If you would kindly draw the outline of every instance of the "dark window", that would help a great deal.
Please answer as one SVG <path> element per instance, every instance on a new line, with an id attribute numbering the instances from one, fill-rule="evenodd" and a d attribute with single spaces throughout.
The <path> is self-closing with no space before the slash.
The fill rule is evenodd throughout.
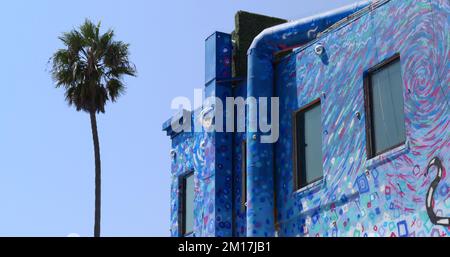
<path id="1" fill-rule="evenodd" d="M 321 108 L 320 99 L 294 113 L 294 133 L 294 169 L 295 189 L 297 190 L 302 188 L 321 179 L 323 176 L 322 149 L 322 137 L 321 114 Z"/>
<path id="2" fill-rule="evenodd" d="M 193 172 L 182 178 L 182 210 L 181 212 L 182 218 L 181 222 L 182 226 L 182 236 L 186 236 L 193 233 L 194 223 L 194 205 L 195 187 L 194 174 Z"/>
<path id="3" fill-rule="evenodd" d="M 378 65 L 369 71 L 368 75 L 365 80 L 365 93 L 367 125 L 367 145 L 368 157 L 372 158 L 401 145 L 405 143 L 406 139 L 404 109 L 403 86 L 401 75 L 400 59 L 397 55 Z"/>
<path id="4" fill-rule="evenodd" d="M 246 141 L 242 141 L 242 146 L 241 150 L 242 152 L 241 157 L 242 155 L 241 172 L 241 184 L 241 211 L 245 211 L 247 207 L 247 145 Z"/>

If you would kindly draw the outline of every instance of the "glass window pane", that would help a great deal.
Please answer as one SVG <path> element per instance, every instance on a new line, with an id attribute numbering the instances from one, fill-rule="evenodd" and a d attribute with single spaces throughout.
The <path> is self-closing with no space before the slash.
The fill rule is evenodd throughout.
<path id="1" fill-rule="evenodd" d="M 185 233 L 188 234 L 193 232 L 194 222 L 194 199 L 195 189 L 194 176 L 193 174 L 186 177 L 185 182 L 185 220 Z"/>
<path id="2" fill-rule="evenodd" d="M 305 139 L 305 155 L 306 177 L 306 183 L 310 183 L 322 177 L 323 176 L 322 157 L 322 138 L 321 115 L 321 105 L 317 105 L 305 112 L 305 123 L 304 127 Z"/>
<path id="3" fill-rule="evenodd" d="M 399 60 L 384 67 L 371 75 L 372 97 L 371 95 L 373 132 L 373 150 L 376 155 L 392 147 L 400 144 L 406 141 L 403 93 L 400 64 Z"/>
<path id="4" fill-rule="evenodd" d="M 322 148 L 322 137 L 321 114 L 321 105 L 319 103 L 296 114 L 296 139 L 295 143 L 297 147 L 297 156 L 296 160 L 297 166 L 297 185 L 299 189 L 323 177 Z"/>

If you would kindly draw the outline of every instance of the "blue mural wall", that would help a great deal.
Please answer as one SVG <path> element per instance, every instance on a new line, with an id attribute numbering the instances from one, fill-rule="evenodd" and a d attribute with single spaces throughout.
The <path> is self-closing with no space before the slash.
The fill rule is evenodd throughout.
<path id="1" fill-rule="evenodd" d="M 220 133 L 196 132 L 171 134 L 167 122 L 164 127 L 172 137 L 171 236 L 179 236 L 180 176 L 195 170 L 195 236 L 239 236 L 256 235 L 275 236 L 273 226 L 278 227 L 277 236 L 449 236 L 450 198 L 450 180 L 447 171 L 450 166 L 450 108 L 449 104 L 450 82 L 450 4 L 448 0 L 392 0 L 323 35 L 298 49 L 277 63 L 274 70 L 274 96 L 280 97 L 280 140 L 273 146 L 275 187 L 268 189 L 261 188 L 247 194 L 251 211 L 256 212 L 260 206 L 275 206 L 277 215 L 272 222 L 269 217 L 275 212 L 252 214 L 242 207 L 242 143 L 249 137 L 244 133 Z M 404 94 L 407 140 L 406 144 L 371 160 L 367 159 L 363 80 L 367 70 L 396 54 L 400 54 Z M 300 108 L 321 97 L 322 109 L 323 153 L 324 179 L 300 191 L 294 192 L 292 158 L 292 112 Z M 205 92 L 207 96 L 217 96 L 222 99 L 228 96 L 247 96 L 247 82 L 231 83 L 231 39 L 227 33 L 214 33 L 206 42 L 206 79 Z M 314 47 L 318 42 L 325 46 L 326 54 L 320 58 L 314 52 Z M 192 113 L 192 123 L 198 123 L 201 109 Z M 267 199 L 276 199 L 276 202 L 262 203 L 260 195 L 267 195 Z"/>
<path id="2" fill-rule="evenodd" d="M 449 225 L 434 225 L 427 211 L 427 194 L 439 168 L 443 173 L 436 187 L 431 209 L 440 217 L 450 217 L 450 179 L 444 170 L 450 166 L 450 120 L 449 116 L 450 26 L 449 22 L 450 4 L 445 0 L 395 0 L 388 3 L 337 30 L 325 35 L 317 41 L 325 46 L 327 58 L 326 62 L 314 53 L 313 46 L 304 48 L 285 59 L 278 65 L 276 85 L 281 104 L 281 134 L 285 135 L 276 145 L 276 184 L 278 217 L 280 236 L 450 236 Z M 407 141 L 405 145 L 371 160 L 367 159 L 363 80 L 365 71 L 396 54 L 400 53 L 404 91 Z M 292 165 L 292 134 L 291 113 L 318 98 L 322 99 L 323 154 L 324 180 L 301 192 L 293 192 Z M 361 120 L 356 116 L 358 112 L 362 114 Z M 428 165 L 432 166 L 428 175 Z M 438 164 L 433 158 L 440 159 Z"/>
<path id="3" fill-rule="evenodd" d="M 246 199 L 242 199 L 244 193 L 245 195 L 246 193 L 243 187 L 243 176 L 247 175 L 244 171 L 245 169 L 243 159 L 246 155 L 244 154 L 246 142 L 246 133 L 239 133 L 234 133 L 233 154 L 233 170 L 234 178 L 233 182 L 234 184 L 233 188 L 234 196 L 234 236 L 239 237 L 246 237 L 247 233 L 247 220 L 246 213 L 247 209 L 245 203 Z M 247 95 L 247 84 L 244 82 L 240 82 L 234 87 L 233 91 L 234 97 L 241 97 L 245 98 Z"/>
<path id="4" fill-rule="evenodd" d="M 172 164 L 171 171 L 172 175 L 171 196 L 171 235 L 175 237 L 182 236 L 180 223 L 181 219 L 180 215 L 182 200 L 181 184 L 183 176 L 193 172 L 195 176 L 194 233 L 189 236 L 204 237 L 224 237 L 233 235 L 233 177 L 233 146 L 234 134 L 222 132 L 210 132 L 202 126 L 204 111 L 209 106 L 205 104 L 205 108 L 196 110 L 191 114 L 191 132 L 175 133 L 171 130 L 172 118 L 162 126 L 172 138 Z M 233 96 L 233 89 L 231 84 L 232 44 L 230 34 L 215 32 L 206 41 L 206 54 L 205 87 L 204 92 L 205 98 L 216 97 L 226 102 L 225 98 Z M 200 131 L 194 129 L 201 127 Z"/>

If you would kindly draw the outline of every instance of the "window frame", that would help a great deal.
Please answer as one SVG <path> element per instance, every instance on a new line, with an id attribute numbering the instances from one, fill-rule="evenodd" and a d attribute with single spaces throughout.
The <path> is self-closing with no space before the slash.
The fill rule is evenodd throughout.
<path id="1" fill-rule="evenodd" d="M 186 217 L 187 215 L 186 210 L 187 180 L 191 175 L 194 179 L 194 195 L 195 193 L 195 171 L 191 170 L 179 177 L 179 187 L 181 192 L 179 196 L 179 207 L 180 205 L 179 212 L 179 233 L 181 237 L 186 237 L 190 236 L 194 234 L 194 228 L 193 231 L 186 231 Z"/>
<path id="2" fill-rule="evenodd" d="M 302 191 L 304 189 L 318 182 L 323 180 L 324 176 L 323 171 L 323 160 L 322 163 L 322 176 L 310 182 L 305 184 L 301 184 L 300 181 L 303 174 L 306 174 L 306 169 L 304 172 L 301 163 L 306 160 L 299 160 L 298 155 L 299 154 L 298 149 L 299 140 L 297 130 L 297 115 L 300 113 L 304 113 L 312 109 L 317 106 L 322 106 L 322 98 L 317 98 L 308 104 L 292 113 L 293 143 L 293 176 L 294 182 L 293 184 L 294 188 L 294 192 Z M 322 141 L 321 147 L 323 150 L 323 139 Z M 323 130 L 321 133 L 323 134 Z M 322 114 L 321 119 L 322 121 Z"/>
<path id="3" fill-rule="evenodd" d="M 374 142 L 375 141 L 374 134 L 373 119 L 372 96 L 372 87 L 373 89 L 372 80 L 372 75 L 377 72 L 390 65 L 398 61 L 401 65 L 400 53 L 397 53 L 389 58 L 379 63 L 367 71 L 364 77 L 364 104 L 366 116 L 366 148 L 367 158 L 370 160 L 382 155 L 406 144 L 407 140 L 407 136 L 405 133 L 405 140 L 386 149 L 378 153 L 376 152 Z M 404 93 L 402 88 L 403 96 L 404 98 Z M 400 73 L 401 79 L 403 79 L 401 75 Z"/>

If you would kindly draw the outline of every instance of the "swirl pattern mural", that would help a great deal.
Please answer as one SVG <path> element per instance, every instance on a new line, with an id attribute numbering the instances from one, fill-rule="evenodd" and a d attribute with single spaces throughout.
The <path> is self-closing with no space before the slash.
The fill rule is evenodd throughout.
<path id="1" fill-rule="evenodd" d="M 405 0 L 401 1 L 392 1 L 349 24 L 318 39 L 325 46 L 327 53 L 327 63 L 315 55 L 312 47 L 304 47 L 283 60 L 277 67 L 277 91 L 280 95 L 282 135 L 287 135 L 277 143 L 277 196 L 278 220 L 281 228 L 280 235 L 285 236 L 448 236 L 450 233 L 446 217 L 450 215 L 450 199 L 449 179 L 443 171 L 450 161 L 450 126 L 448 97 L 450 63 L 449 26 L 450 5 L 448 1 Z M 407 141 L 405 145 L 372 160 L 367 160 L 366 151 L 365 117 L 358 119 L 356 112 L 365 115 L 363 81 L 365 71 L 396 54 L 400 54 L 404 89 Z M 322 182 L 305 191 L 294 193 L 292 182 L 292 149 L 291 112 L 320 97 L 323 104 L 323 156 L 325 178 Z M 429 162 L 440 164 L 439 183 L 425 175 L 430 168 Z M 430 185 L 434 196 L 428 199 Z"/>
<path id="2" fill-rule="evenodd" d="M 446 172 L 450 166 L 450 2 L 446 0 L 391 0 L 356 19 L 326 33 L 310 44 L 295 50 L 275 64 L 275 91 L 280 100 L 280 138 L 274 146 L 275 186 L 274 184 L 277 231 L 278 236 L 373 236 L 378 237 L 450 236 L 450 178 Z M 195 236 L 246 236 L 249 216 L 241 206 L 243 168 L 240 164 L 245 156 L 241 145 L 248 135 L 244 133 L 225 134 L 203 133 L 184 133 L 173 138 L 172 147 L 175 154 L 172 161 L 171 230 L 173 236 L 179 236 L 179 177 L 191 170 L 196 170 L 195 217 Z M 366 153 L 366 112 L 364 104 L 364 77 L 369 69 L 397 54 L 399 55 L 403 83 L 404 110 L 407 142 L 403 145 L 370 160 Z M 320 97 L 322 105 L 323 159 L 324 179 L 304 189 L 294 193 L 293 176 L 293 157 L 292 113 Z M 217 58 L 217 74 L 230 75 L 230 56 L 231 42 L 214 47 Z M 247 95 L 246 82 L 240 82 L 234 87 L 210 87 L 218 97 Z M 258 204 L 271 198 L 272 188 L 257 187 L 258 194 L 249 193 L 253 211 L 258 210 Z M 258 215 L 250 224 L 250 228 L 265 230 L 258 234 L 271 235 L 264 215 Z M 327 52 L 321 57 L 314 52 L 315 43 L 321 43 Z M 264 156 L 254 156 L 254 160 L 265 161 Z M 197 122 L 197 111 L 192 118 Z M 317 34 L 312 29 L 309 34 Z"/>

